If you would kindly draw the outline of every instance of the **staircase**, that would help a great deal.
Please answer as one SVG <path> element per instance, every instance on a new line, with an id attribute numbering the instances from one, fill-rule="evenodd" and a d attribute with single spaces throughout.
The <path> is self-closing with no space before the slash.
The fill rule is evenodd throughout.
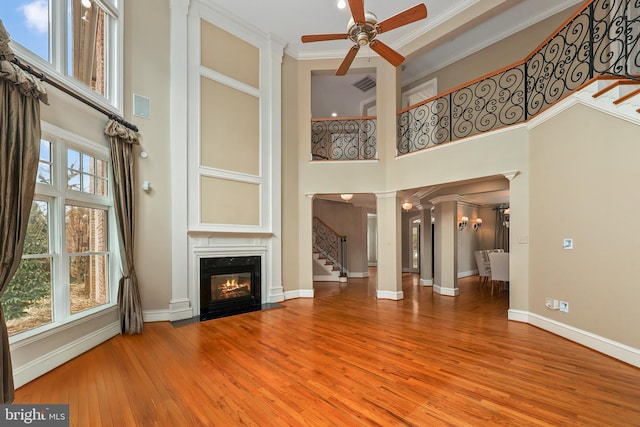
<path id="1" fill-rule="evenodd" d="M 313 270 L 314 274 L 313 281 L 341 281 L 340 272 L 340 268 L 332 262 L 324 255 L 319 251 L 314 249 L 313 255 L 314 263 Z"/>
<path id="2" fill-rule="evenodd" d="M 640 80 L 622 78 L 602 77 L 593 81 L 573 96 L 594 107 L 627 120 L 640 124 Z"/>
<path id="3" fill-rule="evenodd" d="M 346 236 L 341 235 L 317 217 L 313 217 L 313 255 L 314 263 L 313 267 L 314 281 L 332 281 L 347 282 L 346 255 Z"/>

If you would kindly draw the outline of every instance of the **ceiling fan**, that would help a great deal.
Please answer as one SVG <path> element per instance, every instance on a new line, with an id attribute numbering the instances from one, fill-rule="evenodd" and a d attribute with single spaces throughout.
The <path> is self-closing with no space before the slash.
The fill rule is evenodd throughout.
<path id="1" fill-rule="evenodd" d="M 364 11 L 364 0 L 348 0 L 352 17 L 347 25 L 347 33 L 341 34 L 329 34 L 303 35 L 300 40 L 304 43 L 311 42 L 348 39 L 355 43 L 348 52 L 336 73 L 337 76 L 345 75 L 357 54 L 360 47 L 368 45 L 383 58 L 396 67 L 403 63 L 405 58 L 397 52 L 376 38 L 380 34 L 417 21 L 427 17 L 427 10 L 424 4 L 417 5 L 380 22 L 377 21 L 377 17 L 373 13 Z"/>

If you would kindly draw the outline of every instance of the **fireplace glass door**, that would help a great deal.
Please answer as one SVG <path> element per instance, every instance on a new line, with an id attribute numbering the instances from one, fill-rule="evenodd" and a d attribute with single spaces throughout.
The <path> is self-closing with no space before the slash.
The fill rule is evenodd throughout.
<path id="1" fill-rule="evenodd" d="M 210 279 L 211 293 L 211 302 L 216 302 L 236 298 L 252 297 L 251 284 L 251 272 L 243 272 L 245 273 L 221 274 L 212 274 Z"/>

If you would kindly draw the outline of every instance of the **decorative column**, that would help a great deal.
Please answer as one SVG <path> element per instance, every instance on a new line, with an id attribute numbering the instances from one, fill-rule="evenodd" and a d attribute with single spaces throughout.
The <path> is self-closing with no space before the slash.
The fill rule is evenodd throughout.
<path id="1" fill-rule="evenodd" d="M 420 284 L 423 286 L 433 286 L 433 264 L 432 257 L 433 253 L 432 240 L 432 216 L 431 205 L 420 205 L 421 219 L 422 230 L 420 238 L 421 255 L 420 264 Z"/>
<path id="2" fill-rule="evenodd" d="M 376 193 L 377 203 L 378 234 L 377 291 L 377 298 L 386 299 L 398 300 L 403 299 L 402 283 L 401 222 L 401 211 L 400 200 L 397 195 L 397 192 L 392 192 Z"/>
<path id="3" fill-rule="evenodd" d="M 299 198 L 299 246 L 300 250 L 298 263 L 299 263 L 299 289 L 285 292 L 285 299 L 296 298 L 314 298 L 313 277 L 313 207 L 314 193 L 308 193 Z"/>
<path id="4" fill-rule="evenodd" d="M 429 201 L 435 205 L 435 215 L 436 219 L 435 228 L 435 254 L 434 258 L 435 268 L 433 291 L 442 295 L 455 296 L 459 295 L 459 289 L 457 285 L 457 239 L 458 229 L 457 212 L 458 202 L 462 197 L 458 195 L 441 196 Z"/>
<path id="5" fill-rule="evenodd" d="M 271 237 L 268 241 L 269 249 L 269 259 L 267 265 L 268 303 L 280 302 L 285 299 L 282 278 L 282 211 L 281 178 L 282 172 L 281 155 L 282 135 L 281 124 L 282 98 L 281 72 L 285 42 L 270 33 L 268 43 L 267 55 L 261 55 L 262 68 L 267 70 L 269 84 L 265 90 L 271 93 L 265 97 L 269 114 L 269 120 L 265 120 L 265 143 L 262 144 L 263 156 L 270 159 L 264 164 L 268 165 L 269 170 L 264 172 L 269 174 L 271 180 L 268 197 L 263 197 L 269 200 L 269 216 L 271 223 L 269 227 L 272 233 Z"/>
<path id="6" fill-rule="evenodd" d="M 171 233 L 172 268 L 171 287 L 171 299 L 169 305 L 169 316 L 171 321 L 189 318 L 195 315 L 192 310 L 188 292 L 188 219 L 187 207 L 188 203 L 187 191 L 188 185 L 188 153 L 187 148 L 188 130 L 188 79 L 187 62 L 189 0 L 170 0 L 170 30 L 171 34 L 170 43 L 170 53 L 171 57 L 170 66 L 171 75 L 170 80 L 170 115 L 171 119 L 170 134 L 171 169 L 172 178 L 171 183 L 172 228 Z"/>

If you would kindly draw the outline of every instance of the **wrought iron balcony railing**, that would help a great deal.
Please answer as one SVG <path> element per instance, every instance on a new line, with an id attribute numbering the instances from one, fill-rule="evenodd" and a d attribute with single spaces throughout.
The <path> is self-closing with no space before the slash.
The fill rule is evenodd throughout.
<path id="1" fill-rule="evenodd" d="M 368 160 L 377 158 L 376 135 L 376 117 L 361 117 L 318 119 L 312 119 L 312 137 L 311 146 L 312 160 Z"/>
<path id="2" fill-rule="evenodd" d="M 586 4 L 563 26 L 528 57 L 523 61 L 401 111 L 397 118 L 397 156 L 481 133 L 524 122 L 578 89 L 594 77 L 604 75 L 637 78 L 640 74 L 640 0 L 594 0 Z"/>

